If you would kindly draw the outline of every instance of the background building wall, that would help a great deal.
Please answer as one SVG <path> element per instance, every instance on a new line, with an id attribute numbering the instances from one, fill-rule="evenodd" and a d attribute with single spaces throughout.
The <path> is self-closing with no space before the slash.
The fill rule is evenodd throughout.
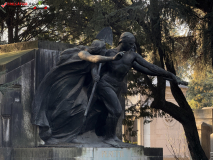
<path id="1" fill-rule="evenodd" d="M 189 159 L 190 155 L 188 149 L 183 128 L 181 124 L 172 117 L 167 114 L 163 117 L 161 117 L 153 118 L 151 123 L 145 124 L 144 123 L 145 118 L 141 118 L 137 120 L 136 119 L 137 126 L 136 130 L 138 130 L 137 137 L 137 144 L 146 147 L 163 148 L 163 151 L 164 159 L 167 160 L 175 159 L 174 156 L 175 155 L 182 158 L 183 159 Z M 167 81 L 166 94 L 166 100 L 178 105 L 173 96 L 171 92 L 170 86 L 168 82 Z M 132 97 L 128 97 L 132 104 L 136 103 L 139 99 L 145 100 L 145 97 L 139 95 Z M 183 91 L 184 95 L 186 95 L 187 87 L 180 85 L 181 90 Z"/>

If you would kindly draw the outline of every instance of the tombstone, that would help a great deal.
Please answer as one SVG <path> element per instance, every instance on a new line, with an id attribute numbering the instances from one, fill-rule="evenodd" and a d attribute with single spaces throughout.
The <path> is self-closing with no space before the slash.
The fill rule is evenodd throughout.
<path id="1" fill-rule="evenodd" d="M 207 124 L 204 122 L 201 124 L 201 145 L 208 159 L 210 158 L 210 146 L 211 148 L 210 143 L 210 136 L 212 132 L 212 126 Z"/>
<path id="2" fill-rule="evenodd" d="M 198 131 L 199 136 L 201 144 L 202 147 L 207 157 L 209 158 L 211 157 L 210 152 L 212 152 L 213 150 L 211 148 L 211 140 L 210 136 L 212 133 L 213 112 L 212 107 L 205 107 L 201 109 L 192 110 L 194 111 L 195 121 L 196 119 L 196 124 Z"/>
<path id="3" fill-rule="evenodd" d="M 213 160 L 213 132 L 210 136 L 210 160 Z"/>
<path id="4" fill-rule="evenodd" d="M 6 83 L 13 82 L 13 88 L 2 94 L 0 94 L 0 139 L 0 160 L 24 160 L 28 159 L 39 160 L 65 160 L 78 159 L 85 160 L 108 159 L 126 160 L 133 159 L 131 160 L 157 159 L 162 159 L 162 154 L 163 152 L 161 148 L 145 148 L 142 146 L 135 145 L 131 147 L 116 148 L 104 147 L 83 147 L 73 145 L 59 146 L 45 146 L 43 142 L 38 135 L 39 131 L 38 127 L 31 124 L 31 114 L 32 110 L 31 106 L 36 89 L 44 77 L 56 64 L 59 59 L 60 52 L 68 48 L 71 48 L 75 45 L 61 43 L 42 41 L 33 41 L 31 42 L 24 42 L 13 44 L 4 45 L 0 46 L 0 71 L 6 70 L 5 74 L 0 76 L 0 85 L 2 86 Z M 120 138 L 122 133 L 121 118 L 117 129 L 117 133 Z M 124 105 L 124 98 L 121 103 Z"/>

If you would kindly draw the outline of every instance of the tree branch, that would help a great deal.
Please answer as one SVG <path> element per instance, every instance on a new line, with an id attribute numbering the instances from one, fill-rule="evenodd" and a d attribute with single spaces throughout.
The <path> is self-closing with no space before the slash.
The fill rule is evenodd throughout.
<path id="1" fill-rule="evenodd" d="M 146 75 L 144 75 L 144 77 L 145 81 L 151 90 L 153 94 L 156 94 L 157 93 L 157 89 L 156 88 L 152 83 L 152 82 L 148 76 Z"/>

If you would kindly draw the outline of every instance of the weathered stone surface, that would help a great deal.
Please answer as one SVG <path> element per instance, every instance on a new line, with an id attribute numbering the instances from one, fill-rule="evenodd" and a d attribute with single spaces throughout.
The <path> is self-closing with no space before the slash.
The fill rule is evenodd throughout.
<path id="1" fill-rule="evenodd" d="M 201 126 L 201 145 L 208 159 L 210 158 L 210 146 L 211 148 L 210 143 L 210 135 L 212 132 L 212 126 L 205 123 L 202 123 Z"/>
<path id="2" fill-rule="evenodd" d="M 0 160 L 7 160 L 1 158 L 6 154 L 10 154 L 11 156 L 11 160 L 162 160 L 162 150 L 156 149 L 150 152 L 154 153 L 156 150 L 159 154 L 159 151 L 161 151 L 161 157 L 160 154 L 157 156 L 151 156 L 153 157 L 147 156 L 144 152 L 144 147 L 140 146 L 132 148 L 78 148 L 74 147 L 68 148 L 59 147 L 61 148 L 53 147 L 49 147 L 27 148 L 12 148 L 14 149 L 6 148 L 0 148 L 0 153 L 4 153 L 4 154 L 0 156 Z M 148 148 L 148 150 L 153 150 L 150 148 Z"/>
<path id="3" fill-rule="evenodd" d="M 213 160 L 213 152 L 210 152 L 210 160 Z"/>
<path id="4" fill-rule="evenodd" d="M 17 69 L 21 66 L 30 61 L 34 59 L 34 57 L 35 51 L 33 50 L 29 52 L 24 55 L 21 56 L 12 61 L 7 63 L 1 66 L 4 66 L 4 70 L 5 68 L 7 73 L 8 73 L 13 70 L 16 69 Z"/>
<path id="5" fill-rule="evenodd" d="M 22 42 L 10 44 L 2 45 L 0 45 L 0 54 L 2 54 L 6 52 L 17 52 L 21 50 L 25 50 L 29 49 L 38 48 L 38 41 L 31 41 L 27 42 Z"/>
<path id="6" fill-rule="evenodd" d="M 144 148 L 144 154 L 148 156 L 162 156 L 163 150 L 162 148 Z"/>
<path id="7" fill-rule="evenodd" d="M 96 148 L 109 148 L 113 147 L 109 144 L 103 142 L 103 137 L 98 137 L 95 132 L 94 129 L 93 131 L 89 131 L 82 134 L 76 137 L 76 140 L 82 143 L 72 143 L 68 142 L 68 143 L 53 144 L 48 144 L 42 145 L 40 146 L 47 147 L 69 147 L 86 148 L 91 148 L 89 147 Z M 129 143 L 125 143 L 121 141 L 116 142 L 119 144 L 120 148 L 131 148 L 140 147 L 137 145 Z"/>
<path id="8" fill-rule="evenodd" d="M 143 147 L 136 147 L 134 148 L 95 148 L 94 151 L 94 160 L 109 160 L 107 159 L 114 160 L 121 160 L 119 159 L 126 160 L 144 160 L 144 158 Z"/>
<path id="9" fill-rule="evenodd" d="M 36 51 L 36 78 L 35 76 L 36 80 L 36 89 L 37 87 L 40 83 L 44 77 L 50 70 L 50 69 L 54 67 L 59 60 L 59 52 L 60 51 L 56 50 L 40 49 Z"/>
<path id="10" fill-rule="evenodd" d="M 205 121 L 203 122 L 210 124 L 211 126 L 212 124 L 212 118 L 213 112 L 211 108 L 207 109 L 202 109 L 192 110 L 194 111 L 194 115 L 196 120 L 196 123 L 199 123 L 199 119 L 201 121 Z M 209 123 L 208 122 L 209 120 Z"/>
<path id="11" fill-rule="evenodd" d="M 58 50 L 62 51 L 68 48 L 71 48 L 75 45 L 66 43 L 61 43 L 46 41 L 38 40 L 40 41 L 36 41 L 22 42 L 17 43 L 2 45 L 0 45 L 0 55 L 4 54 L 2 53 L 13 52 L 17 52 L 22 50 L 35 49 L 40 48 L 52 50 Z"/>
<path id="12" fill-rule="evenodd" d="M 68 48 L 71 48 L 75 46 L 75 45 L 67 43 L 62 43 L 47 41 L 38 41 L 38 48 L 46 49 L 51 50 L 62 51 Z"/>
<path id="13" fill-rule="evenodd" d="M 11 158 L 12 148 L 6 147 L 4 148 L 0 148 L 0 160 L 11 160 Z"/>
<path id="14" fill-rule="evenodd" d="M 37 160 L 70 160 L 74 159 L 78 157 L 85 158 L 92 158 L 93 156 L 92 148 L 17 148 L 13 150 L 12 159 L 15 160 L 24 160 L 28 159 Z"/>
<path id="15" fill-rule="evenodd" d="M 213 133 L 211 133 L 210 138 L 210 152 L 213 152 Z"/>
<path id="16" fill-rule="evenodd" d="M 59 59 L 59 52 L 70 47 L 74 46 L 70 44 L 65 44 L 52 42 L 38 41 L 33 42 L 17 43 L 18 44 L 0 45 L 0 56 L 8 55 L 7 56 L 4 64 L 2 60 L 0 67 L 0 71 L 6 70 L 6 73 L 0 77 L 0 85 L 5 83 L 12 82 L 16 84 L 14 90 L 7 91 L 4 96 L 1 93 L 0 100 L 0 113 L 3 118 L 0 119 L 0 147 L 35 147 L 42 142 L 38 136 L 38 128 L 31 124 L 31 105 L 36 88 L 47 72 L 53 67 L 54 67 Z M 16 54 L 15 52 L 19 52 Z M 13 52 L 13 54 L 9 53 Z"/>

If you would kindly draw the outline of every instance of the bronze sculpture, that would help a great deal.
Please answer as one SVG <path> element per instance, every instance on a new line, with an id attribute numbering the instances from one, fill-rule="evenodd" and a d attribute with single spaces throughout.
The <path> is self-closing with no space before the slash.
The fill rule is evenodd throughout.
<path id="1" fill-rule="evenodd" d="M 115 147 L 119 147 L 118 141 L 120 141 L 115 134 L 118 118 L 120 117 L 122 110 L 118 97 L 121 89 L 121 83 L 128 72 L 132 67 L 140 72 L 154 76 L 161 76 L 169 80 L 179 84 L 187 84 L 171 73 L 166 71 L 163 69 L 144 60 L 140 55 L 134 52 L 135 44 L 135 38 L 130 32 L 126 32 L 121 35 L 118 46 L 117 48 L 106 51 L 105 47 L 105 43 L 101 41 L 97 41 L 93 42 L 92 47 L 88 48 L 82 46 L 67 50 L 62 53 L 60 61 L 56 67 L 48 73 L 42 81 L 36 93 L 33 103 L 33 116 L 32 123 L 39 126 L 40 130 L 40 136 L 47 144 L 70 143 L 83 143 L 76 139 L 76 137 L 90 130 L 95 130 L 96 135 L 104 137 L 103 141 L 108 144 Z M 94 98 L 91 104 L 92 106 L 88 114 L 88 117 L 84 125 L 84 114 L 92 88 L 92 79 L 98 82 Z M 97 70 L 97 64 L 92 64 L 89 62 L 96 63 L 105 62 L 99 77 Z M 106 56 L 99 56 L 104 54 L 106 52 Z M 124 54 L 120 53 L 124 51 L 126 52 Z"/>
<path id="2" fill-rule="evenodd" d="M 105 137 L 104 142 L 116 147 L 120 147 L 116 141 L 119 141 L 115 134 L 117 122 L 121 114 L 122 110 L 120 103 L 118 99 L 118 95 L 121 89 L 121 84 L 123 80 L 128 72 L 132 67 L 138 71 L 147 74 L 154 76 L 161 76 L 168 80 L 173 81 L 179 84 L 187 84 L 182 81 L 177 77 L 171 73 L 166 71 L 163 69 L 146 61 L 138 54 L 133 51 L 135 47 L 135 38 L 130 32 L 125 32 L 120 36 L 119 45 L 114 49 L 106 51 L 106 56 L 114 56 L 118 52 L 125 51 L 124 54 L 120 60 L 116 61 L 107 62 L 105 65 L 106 71 L 102 72 L 102 76 L 97 86 L 97 90 L 96 92 L 98 99 L 102 101 L 104 105 L 108 112 L 106 119 L 106 124 L 100 127 L 99 130 L 102 128 L 104 131 L 104 135 Z"/>
<path id="3" fill-rule="evenodd" d="M 41 139 L 45 141 L 46 144 L 54 144 L 68 142 L 73 141 L 71 140 L 80 133 L 82 124 L 83 116 L 86 106 L 88 100 L 89 90 L 92 84 L 92 78 L 91 73 L 92 67 L 91 62 L 93 63 L 110 61 L 120 59 L 123 53 L 119 53 L 113 57 L 106 57 L 94 54 L 100 53 L 100 52 L 105 50 L 105 43 L 101 41 L 97 40 L 92 43 L 92 46 L 88 48 L 84 46 L 80 46 L 70 49 L 68 49 L 61 53 L 60 61 L 58 62 L 57 66 L 52 69 L 44 78 L 39 86 L 35 95 L 34 100 L 32 104 L 32 124 L 39 125 L 39 134 Z"/>

